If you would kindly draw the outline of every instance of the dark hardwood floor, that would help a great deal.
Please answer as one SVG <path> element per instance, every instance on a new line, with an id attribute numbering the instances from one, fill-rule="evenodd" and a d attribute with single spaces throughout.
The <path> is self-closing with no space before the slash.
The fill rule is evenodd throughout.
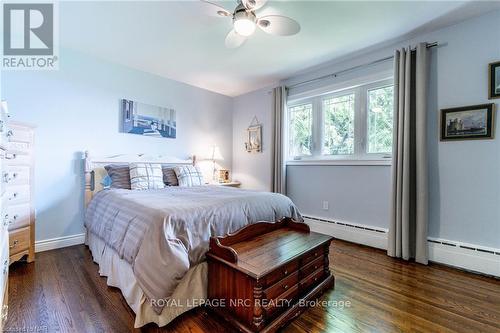
<path id="1" fill-rule="evenodd" d="M 316 307 L 308 310 L 285 328 L 284 332 L 489 332 L 500 332 L 500 281 L 433 264 L 425 266 L 389 258 L 381 251 L 336 240 L 331 248 L 331 266 L 336 278 L 336 288 L 325 294 L 320 300 L 338 302 L 328 307 Z M 149 325 L 140 329 L 133 329 L 133 314 L 116 288 L 107 287 L 105 277 L 99 277 L 97 265 L 92 262 L 89 250 L 82 245 L 37 254 L 35 263 L 29 264 L 21 263 L 12 265 L 10 269 L 9 296 L 9 315 L 6 327 L 7 332 L 222 332 L 233 332 L 230 328 L 213 316 L 199 309 L 186 313 L 164 328 Z"/>

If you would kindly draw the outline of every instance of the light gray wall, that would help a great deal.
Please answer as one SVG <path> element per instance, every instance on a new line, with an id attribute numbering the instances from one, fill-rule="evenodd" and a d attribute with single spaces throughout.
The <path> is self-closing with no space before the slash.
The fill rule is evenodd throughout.
<path id="1" fill-rule="evenodd" d="M 263 89 L 243 95 L 234 98 L 233 117 L 233 178 L 242 182 L 242 188 L 267 191 L 271 191 L 272 130 L 272 96 L 271 89 Z M 246 130 L 252 121 L 254 116 L 262 123 L 263 149 L 262 153 L 250 153 L 246 152 L 244 144 L 246 140 L 247 131 Z"/>
<path id="2" fill-rule="evenodd" d="M 390 167 L 386 166 L 288 166 L 287 171 L 287 190 L 290 197 L 299 207 L 303 215 L 316 217 L 331 218 L 337 221 L 350 222 L 383 228 L 387 228 L 387 222 L 389 218 L 389 203 L 387 198 L 390 193 Z M 323 210 L 323 201 L 328 201 L 328 210 Z"/>
<path id="3" fill-rule="evenodd" d="M 455 25 L 377 50 L 370 50 L 344 61 L 330 64 L 323 68 L 311 70 L 289 80 L 288 84 L 369 62 L 393 54 L 393 49 L 422 41 L 430 42 L 437 41 L 442 46 L 432 49 L 429 88 L 428 123 L 429 177 L 429 236 L 493 247 L 500 248 L 500 144 L 498 139 L 454 142 L 439 142 L 439 110 L 443 108 L 488 103 L 487 92 L 487 73 L 488 63 L 500 60 L 500 12 L 496 11 Z M 313 213 L 321 217 L 350 220 L 361 223 L 387 227 L 390 192 L 388 168 L 381 173 L 369 170 L 382 167 L 351 167 L 352 171 L 346 172 L 344 166 L 314 167 L 297 166 L 288 168 L 289 195 L 304 213 Z M 371 67 L 321 84 L 329 84 L 358 75 L 362 76 L 375 70 Z M 334 208 L 330 211 L 320 210 L 322 198 L 331 198 L 339 203 L 329 202 Z M 499 121 L 497 116 L 495 128 L 499 129 Z M 350 201 L 357 198 L 361 200 Z"/>
<path id="4" fill-rule="evenodd" d="M 124 153 L 144 153 L 168 155 L 186 159 L 192 153 L 207 152 L 212 144 L 218 144 L 225 159 L 221 165 L 230 168 L 232 159 L 232 99 L 227 97 L 181 83 L 92 58 L 69 50 L 62 50 L 59 71 L 46 71 L 4 72 L 1 79 L 2 97 L 8 101 L 12 119 L 31 123 L 37 126 L 35 147 L 36 159 L 35 177 L 37 222 L 36 227 L 36 239 L 40 240 L 76 234 L 83 232 L 83 162 L 80 158 L 80 152 L 87 149 L 96 156 Z M 172 107 L 177 111 L 177 139 L 167 139 L 144 137 L 137 135 L 119 133 L 119 101 L 123 97 L 156 105 Z"/>

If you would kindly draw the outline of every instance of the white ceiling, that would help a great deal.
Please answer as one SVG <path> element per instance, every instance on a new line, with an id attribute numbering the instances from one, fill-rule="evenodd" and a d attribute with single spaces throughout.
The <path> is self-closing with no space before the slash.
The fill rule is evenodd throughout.
<path id="1" fill-rule="evenodd" d="M 298 35 L 286 37 L 270 36 L 259 30 L 240 49 L 227 49 L 224 45 L 225 36 L 232 26 L 231 19 L 206 16 L 205 7 L 197 1 L 143 1 L 125 2 L 107 1 L 103 2 L 60 2 L 60 33 L 62 46 L 82 51 L 91 55 L 230 96 L 234 96 L 270 85 L 299 71 L 376 44 L 403 36 L 428 24 L 434 24 L 447 14 L 460 15 L 464 2 L 445 1 L 439 2 L 388 1 L 384 2 L 366 1 L 362 2 L 308 1 L 270 2 L 257 13 L 278 13 L 294 18 L 301 24 L 302 30 Z M 228 9 L 232 9 L 236 2 L 217 2 Z"/>

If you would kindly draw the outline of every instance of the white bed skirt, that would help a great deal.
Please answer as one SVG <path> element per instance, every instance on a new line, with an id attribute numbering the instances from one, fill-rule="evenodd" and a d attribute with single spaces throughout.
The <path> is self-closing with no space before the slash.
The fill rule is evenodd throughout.
<path id="1" fill-rule="evenodd" d="M 135 278 L 131 265 L 127 262 L 119 257 L 116 252 L 105 244 L 102 240 L 91 233 L 87 232 L 85 244 L 89 247 L 94 260 L 99 266 L 99 275 L 107 277 L 107 285 L 119 288 L 130 308 L 134 311 L 136 315 L 134 327 L 138 328 L 150 323 L 155 323 L 160 327 L 166 325 L 178 316 L 187 311 L 197 306 L 207 298 L 207 263 L 203 262 L 191 268 L 182 279 L 171 297 L 169 301 L 164 302 L 165 306 L 159 316 L 149 303 Z"/>

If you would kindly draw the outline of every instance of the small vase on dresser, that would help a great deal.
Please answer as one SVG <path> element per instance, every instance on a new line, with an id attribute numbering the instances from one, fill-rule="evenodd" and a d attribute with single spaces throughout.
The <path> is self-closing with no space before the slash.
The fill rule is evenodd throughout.
<path id="1" fill-rule="evenodd" d="M 8 224 L 9 236 L 10 263 L 26 258 L 27 262 L 32 262 L 35 258 L 34 240 L 35 236 L 34 216 L 33 193 L 34 164 L 33 151 L 34 127 L 25 124 L 14 122 L 10 122 L 8 126 L 5 159 L 5 163 L 2 173 L 2 181 L 4 184 L 5 190 L 3 202 L 5 206 L 3 210 L 4 223 Z"/>

